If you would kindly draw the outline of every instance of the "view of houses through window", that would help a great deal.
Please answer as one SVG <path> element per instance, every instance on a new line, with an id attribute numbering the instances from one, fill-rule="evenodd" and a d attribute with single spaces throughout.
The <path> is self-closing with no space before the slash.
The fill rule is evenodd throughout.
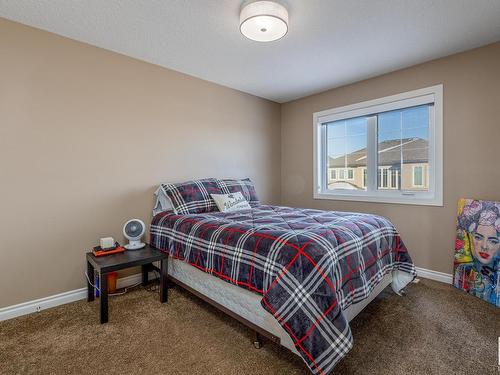
<path id="1" fill-rule="evenodd" d="M 328 142 L 327 146 L 329 175 L 328 186 L 329 189 L 349 189 L 366 190 L 366 182 L 363 173 L 364 168 L 366 171 L 367 148 L 367 117 L 356 118 L 332 122 L 328 124 L 326 129 Z"/>
<path id="2" fill-rule="evenodd" d="M 377 190 L 388 190 L 428 191 L 429 187 L 429 105 L 422 105 L 377 114 L 332 122 L 327 124 L 328 190 L 367 190 L 367 161 L 368 135 L 369 122 L 376 127 L 377 158 Z"/>

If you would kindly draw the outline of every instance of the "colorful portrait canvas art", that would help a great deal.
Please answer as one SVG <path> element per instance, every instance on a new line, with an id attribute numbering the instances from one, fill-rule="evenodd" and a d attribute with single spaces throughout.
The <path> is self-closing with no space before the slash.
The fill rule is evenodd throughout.
<path id="1" fill-rule="evenodd" d="M 500 202 L 465 199 L 461 199 L 458 206 L 457 223 L 457 234 L 455 245 L 454 274 L 454 286 L 495 305 L 500 308 Z"/>

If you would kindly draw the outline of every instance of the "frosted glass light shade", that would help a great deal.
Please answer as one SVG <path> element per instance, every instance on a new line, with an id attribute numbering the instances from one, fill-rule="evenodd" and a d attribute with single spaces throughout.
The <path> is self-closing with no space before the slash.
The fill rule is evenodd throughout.
<path id="1" fill-rule="evenodd" d="M 261 42 L 268 42 L 277 40 L 285 36 L 288 31 L 288 13 L 285 7 L 272 1 L 257 1 L 247 5 L 241 10 L 240 17 L 240 30 L 243 35 L 249 39 Z"/>

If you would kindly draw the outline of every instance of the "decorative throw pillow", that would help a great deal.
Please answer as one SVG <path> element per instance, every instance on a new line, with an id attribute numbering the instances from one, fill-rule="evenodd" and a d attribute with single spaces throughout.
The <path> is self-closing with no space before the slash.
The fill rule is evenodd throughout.
<path id="1" fill-rule="evenodd" d="M 251 206 L 259 205 L 260 203 L 254 186 L 252 182 L 249 178 L 244 179 L 219 179 L 218 182 L 223 194 L 224 193 L 227 194 L 232 193 L 241 192 L 245 199 L 249 202 Z"/>
<path id="2" fill-rule="evenodd" d="M 251 207 L 248 202 L 243 195 L 239 191 L 234 193 L 226 194 L 211 194 L 211 196 L 215 202 L 220 212 L 229 212 L 236 211 L 244 209 L 250 209 Z"/>
<path id="3" fill-rule="evenodd" d="M 162 184 L 161 187 L 166 196 L 169 198 L 173 209 L 176 214 L 192 214 L 206 212 L 217 211 L 217 206 L 209 194 L 218 194 L 222 193 L 219 183 L 216 179 L 211 178 L 209 179 L 195 180 L 182 183 L 170 184 Z"/>

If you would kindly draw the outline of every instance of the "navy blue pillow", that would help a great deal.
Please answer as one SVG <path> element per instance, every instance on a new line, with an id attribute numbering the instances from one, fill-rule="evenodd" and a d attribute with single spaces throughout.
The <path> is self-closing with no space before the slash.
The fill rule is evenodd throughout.
<path id="1" fill-rule="evenodd" d="M 207 179 L 196 180 L 173 184 L 162 184 L 161 186 L 164 192 L 171 201 L 173 209 L 176 214 L 191 214 L 215 211 L 217 211 L 217 207 L 214 200 L 211 198 L 210 194 L 222 194 L 218 180 L 211 178 Z"/>

